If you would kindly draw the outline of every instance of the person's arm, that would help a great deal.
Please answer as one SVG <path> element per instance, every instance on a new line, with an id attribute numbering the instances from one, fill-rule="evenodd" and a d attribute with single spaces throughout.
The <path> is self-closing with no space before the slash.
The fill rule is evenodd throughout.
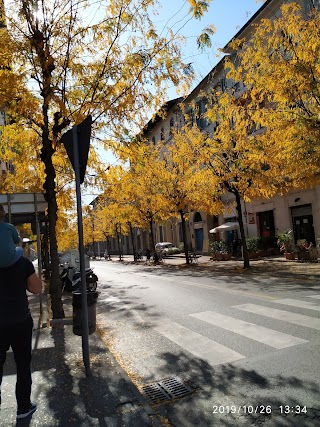
<path id="1" fill-rule="evenodd" d="M 40 294 L 42 291 L 42 282 L 38 275 L 35 272 L 29 276 L 27 280 L 27 290 L 32 293 L 35 294 Z"/>
<path id="2" fill-rule="evenodd" d="M 12 225 L 12 235 L 14 243 L 16 244 L 20 243 L 21 239 L 16 228 Z"/>

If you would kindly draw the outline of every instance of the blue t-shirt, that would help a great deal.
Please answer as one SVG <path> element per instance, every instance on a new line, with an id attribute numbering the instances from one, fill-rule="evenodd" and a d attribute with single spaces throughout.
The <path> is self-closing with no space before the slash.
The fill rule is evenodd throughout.
<path id="1" fill-rule="evenodd" d="M 12 224 L 8 223 L 0 222 L 0 268 L 11 264 L 14 259 L 16 255 L 16 245 L 20 242 L 20 238 L 18 233 L 16 229 Z"/>

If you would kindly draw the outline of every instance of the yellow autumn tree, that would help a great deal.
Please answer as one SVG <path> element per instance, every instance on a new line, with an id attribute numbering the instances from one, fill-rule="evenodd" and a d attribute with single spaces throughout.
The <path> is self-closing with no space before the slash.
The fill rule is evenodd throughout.
<path id="1" fill-rule="evenodd" d="M 121 235 L 130 236 L 133 250 L 134 260 L 137 258 L 137 252 L 135 236 L 135 229 L 139 228 L 143 225 L 139 220 L 139 213 L 136 208 L 132 203 L 128 203 L 124 198 L 120 197 L 116 202 L 109 203 L 105 201 L 106 205 L 101 209 L 98 208 L 97 212 L 98 226 L 106 240 L 108 251 L 110 246 L 109 237 L 116 237 L 118 242 Z M 114 225 L 115 223 L 114 219 L 116 219 L 117 228 Z M 119 255 L 121 255 L 121 251 L 119 251 Z M 119 244 L 118 245 L 118 249 L 120 249 Z"/>
<path id="2" fill-rule="evenodd" d="M 117 242 L 119 258 L 120 261 L 123 260 L 123 236 L 127 236 L 130 231 L 130 212 L 127 206 L 114 201 L 108 201 L 103 198 L 103 195 L 98 198 L 100 199 L 99 203 L 93 212 L 94 218 L 94 229 L 97 237 L 101 240 L 106 240 L 108 253 L 111 254 L 109 237 L 115 238 Z"/>
<path id="3" fill-rule="evenodd" d="M 320 40 L 319 36 L 320 20 L 320 10 L 315 6 L 308 11 L 295 3 L 282 5 L 281 15 L 270 19 L 266 19 L 259 23 L 250 39 L 246 40 L 238 40 L 233 43 L 233 47 L 237 54 L 238 62 L 237 67 L 233 67 L 229 75 L 232 79 L 245 82 L 247 100 L 256 111 L 254 119 L 259 126 L 264 128 L 264 136 L 265 140 L 273 141 L 277 148 L 270 163 L 277 162 L 281 165 L 277 172 L 282 178 L 282 187 L 290 188 L 297 187 L 301 188 L 319 183 L 319 175 L 320 155 L 318 147 L 320 135 L 319 107 L 320 103 Z"/>
<path id="4" fill-rule="evenodd" d="M 124 194 L 121 178 L 127 173 L 120 164 L 116 166 L 109 167 L 100 174 L 99 179 L 96 183 L 101 189 L 101 193 L 93 202 L 91 207 L 85 207 L 84 212 L 84 231 L 85 243 L 94 246 L 94 241 L 100 240 L 106 240 L 108 253 L 110 254 L 110 238 L 117 238 L 119 258 L 122 259 L 122 236 L 131 234 L 133 247 L 135 253 L 135 243 L 133 233 L 133 229 L 140 226 L 137 219 L 138 215 L 133 204 L 130 203 Z M 127 151 L 126 147 L 123 151 Z"/>
<path id="5" fill-rule="evenodd" d="M 189 138 L 186 138 L 184 132 L 172 131 L 172 139 L 166 142 L 162 141 L 157 143 L 157 158 L 154 158 L 154 163 L 151 170 L 159 184 L 159 190 L 166 201 L 164 216 L 176 217 L 181 221 L 182 235 L 184 246 L 184 251 L 187 265 L 190 261 L 189 258 L 190 246 L 189 237 L 187 234 L 186 222 L 191 212 L 197 210 L 199 206 L 198 200 L 195 194 L 199 194 L 195 186 L 194 177 L 196 160 L 203 145 L 203 139 L 201 134 L 193 133 L 191 138 L 192 129 L 190 129 Z"/>
<path id="6" fill-rule="evenodd" d="M 75 212 L 64 212 L 59 208 L 60 212 L 57 223 L 57 239 L 59 248 L 59 252 L 62 252 L 77 248 L 78 246 L 78 237 L 77 220 Z"/>
<path id="7" fill-rule="evenodd" d="M 172 30 L 162 32 L 155 27 L 150 16 L 150 8 L 157 8 L 159 4 L 156 0 L 139 1 L 135 0 L 112 0 L 107 3 L 74 0 L 67 2 L 58 1 L 53 4 L 49 1 L 35 2 L 30 0 L 6 1 L 6 27 L 0 39 L 0 79 L 5 83 L 0 89 L 0 106 L 5 105 L 10 114 L 24 120 L 23 125 L 33 130 L 41 138 L 40 158 L 44 166 L 44 188 L 48 209 L 51 263 L 50 291 L 54 318 L 64 317 L 59 274 L 59 263 L 56 230 L 58 204 L 56 196 L 56 172 L 54 158 L 61 149 L 60 144 L 61 135 L 72 125 L 81 123 L 90 113 L 94 121 L 93 134 L 102 139 L 102 144 L 108 145 L 108 141 L 118 139 L 125 142 L 134 128 L 144 122 L 149 111 L 162 104 L 165 96 L 164 88 L 167 84 L 187 88 L 192 76 L 191 66 L 182 61 L 179 38 Z M 189 0 L 193 16 L 198 19 L 207 9 L 209 1 Z M 198 41 L 208 43 L 208 37 Z M 211 27 L 205 32 L 210 35 Z"/>
<path id="8" fill-rule="evenodd" d="M 42 190 L 44 169 L 39 157 L 40 147 L 40 142 L 38 137 L 27 129 L 22 129 L 18 123 L 14 123 L 10 125 L 4 126 L 3 131 L 0 137 L 0 141 L 1 161 L 4 161 L 11 165 L 11 173 L 8 173 L 1 177 L 1 192 L 6 193 L 23 192 L 27 189 L 31 192 L 38 192 Z"/>
<path id="9" fill-rule="evenodd" d="M 235 98 L 231 93 L 212 93 L 212 105 L 208 107 L 206 115 L 211 123 L 218 123 L 216 130 L 212 133 L 203 132 L 196 127 L 185 126 L 181 132 L 184 139 L 192 145 L 196 140 L 198 155 L 194 159 L 194 172 L 190 181 L 194 189 L 193 197 L 198 203 L 198 207 L 215 214 L 219 214 L 224 208 L 223 198 L 229 193 L 236 207 L 242 243 L 244 260 L 244 268 L 250 267 L 246 244 L 242 212 L 241 199 L 248 201 L 257 197 L 269 197 L 277 191 L 279 179 L 274 172 L 277 166 L 275 161 L 271 166 L 270 160 L 273 156 L 275 145 L 264 139 L 261 134 L 252 131 L 254 124 L 252 117 L 253 113 L 245 103 L 240 99 Z"/>
<path id="10" fill-rule="evenodd" d="M 113 192 L 109 196 L 121 206 L 125 204 L 130 211 L 130 221 L 133 227 L 138 227 L 150 231 L 150 250 L 154 251 L 155 247 L 154 228 L 156 223 L 161 223 L 169 218 L 170 212 L 168 201 L 164 195 L 162 177 L 158 176 L 160 151 L 158 146 L 150 145 L 147 141 L 139 140 L 131 143 L 127 148 L 122 150 L 122 157 L 126 162 L 126 167 L 124 167 L 116 185 L 113 186 Z"/>

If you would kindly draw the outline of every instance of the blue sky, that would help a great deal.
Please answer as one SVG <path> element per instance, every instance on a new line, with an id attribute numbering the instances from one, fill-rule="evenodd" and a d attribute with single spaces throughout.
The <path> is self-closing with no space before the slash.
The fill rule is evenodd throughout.
<path id="1" fill-rule="evenodd" d="M 216 64 L 219 60 L 219 48 L 223 47 L 239 30 L 262 5 L 265 1 L 249 0 L 212 0 L 209 10 L 205 16 L 200 20 L 193 20 L 189 22 L 182 28 L 181 32 L 187 39 L 187 44 L 183 49 L 185 60 L 192 63 L 197 76 L 193 86 L 194 87 L 201 81 Z M 179 20 L 180 24 L 174 25 L 176 29 L 182 22 L 189 9 L 189 5 L 187 1 L 183 0 L 161 0 L 162 9 L 157 17 L 155 23 L 162 27 L 166 22 L 168 26 Z M 197 49 L 196 40 L 202 29 L 212 23 L 216 29 L 216 33 L 212 37 L 212 48 L 202 52 Z M 176 95 L 174 89 L 169 93 L 173 99 Z"/>
<path id="2" fill-rule="evenodd" d="M 205 17 L 200 20 L 193 20 L 183 26 L 181 32 L 187 39 L 187 44 L 183 49 L 185 61 L 192 63 L 197 76 L 193 84 L 192 88 L 196 87 L 201 81 L 206 76 L 219 60 L 219 48 L 222 48 L 239 30 L 262 5 L 264 1 L 248 0 L 212 0 L 209 10 Z M 178 21 L 176 28 L 186 22 L 185 16 L 187 15 L 190 6 L 186 0 L 160 0 L 162 7 L 154 22 L 160 29 L 166 25 L 169 27 Z M 196 40 L 202 29 L 212 24 L 216 27 L 216 33 L 212 37 L 212 48 L 201 53 L 197 48 Z M 106 162 L 112 164 L 116 163 L 116 159 L 111 152 L 105 152 L 99 150 Z M 168 93 L 168 99 L 173 99 L 179 96 L 173 86 Z M 85 200 L 89 204 L 94 197 L 86 195 Z M 86 193 L 90 192 L 89 188 Z"/>

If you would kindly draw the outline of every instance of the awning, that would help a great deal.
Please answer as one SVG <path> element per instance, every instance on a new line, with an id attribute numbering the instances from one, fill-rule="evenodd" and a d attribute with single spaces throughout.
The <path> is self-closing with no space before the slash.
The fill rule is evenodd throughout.
<path id="1" fill-rule="evenodd" d="M 209 232 L 212 233 L 216 233 L 220 232 L 227 231 L 235 230 L 239 228 L 239 223 L 237 222 L 228 222 L 226 223 L 221 225 L 210 230 Z"/>

